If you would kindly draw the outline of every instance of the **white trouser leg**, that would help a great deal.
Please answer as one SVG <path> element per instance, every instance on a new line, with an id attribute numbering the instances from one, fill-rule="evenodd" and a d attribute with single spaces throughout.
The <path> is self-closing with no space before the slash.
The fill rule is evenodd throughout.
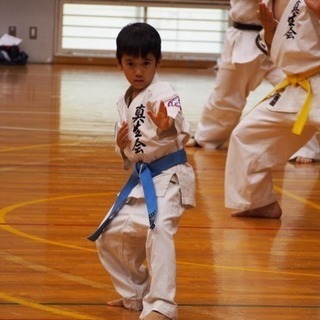
<path id="1" fill-rule="evenodd" d="M 145 297 L 143 303 L 143 311 L 140 318 L 144 317 L 153 310 L 157 311 L 174 320 L 178 318 L 178 313 L 177 306 L 175 302 L 176 286 L 176 262 L 174 236 L 177 231 L 180 219 L 184 210 L 181 204 L 179 188 L 178 184 L 171 184 L 166 193 L 164 198 L 159 198 L 158 205 L 159 212 L 156 221 L 156 229 L 148 231 L 146 246 L 147 252 L 147 260 L 149 265 L 150 275 L 152 280 L 149 293 Z"/>
<path id="2" fill-rule="evenodd" d="M 296 117 L 295 113 L 275 112 L 271 111 L 265 108 L 269 101 L 265 101 L 257 107 L 246 116 L 242 120 L 232 133 L 229 146 L 226 165 L 225 186 L 225 202 L 227 207 L 242 210 L 258 208 L 269 204 L 277 200 L 273 191 L 272 174 L 272 168 L 278 165 L 283 165 L 287 162 L 291 155 L 295 152 L 309 140 L 313 136 L 317 129 L 314 127 L 306 125 L 300 136 L 293 134 L 291 130 Z"/>
<path id="3" fill-rule="evenodd" d="M 111 276 L 116 291 L 122 296 L 125 307 L 130 309 L 133 307 L 138 309 L 142 309 L 142 301 L 144 296 L 149 290 L 149 284 L 148 280 L 149 276 L 147 269 L 143 264 L 146 256 L 145 251 L 145 242 L 148 225 L 145 202 L 132 199 L 123 206 L 117 216 L 109 225 L 105 231 L 96 242 L 99 256 L 102 264 Z M 131 216 L 136 213 L 135 217 L 136 221 L 141 221 L 142 226 L 131 221 Z M 130 229 L 130 231 L 126 231 L 125 228 Z"/>
<path id="4" fill-rule="evenodd" d="M 302 157 L 311 159 L 316 160 L 320 160 L 320 147 L 317 135 L 314 135 L 308 142 L 295 153 L 290 157 L 290 160 L 292 160 L 298 157 Z"/>
<path id="5" fill-rule="evenodd" d="M 184 210 L 181 204 L 180 186 L 173 180 L 167 190 L 164 197 L 158 197 L 158 210 L 155 229 L 150 230 L 146 206 L 144 199 L 132 199 L 122 207 L 117 216 L 109 225 L 106 230 L 97 241 L 97 246 L 100 259 L 103 265 L 111 276 L 115 289 L 123 298 L 125 306 L 130 309 L 135 308 L 143 303 L 142 318 L 153 310 L 158 311 L 171 319 L 177 319 L 177 306 L 175 302 L 176 282 L 176 266 L 174 236 L 178 227 L 179 220 Z M 147 258 L 148 269 L 144 264 Z"/>
<path id="6" fill-rule="evenodd" d="M 238 123 L 250 92 L 256 89 L 261 83 L 266 75 L 273 84 L 280 82 L 284 77 L 282 72 L 271 64 L 270 60 L 265 57 L 259 57 L 254 60 L 247 63 L 230 65 L 226 63 L 222 63 L 218 71 L 214 88 L 203 108 L 197 130 L 195 134 L 195 139 L 200 146 L 210 149 L 217 149 L 229 139 L 232 131 Z"/>

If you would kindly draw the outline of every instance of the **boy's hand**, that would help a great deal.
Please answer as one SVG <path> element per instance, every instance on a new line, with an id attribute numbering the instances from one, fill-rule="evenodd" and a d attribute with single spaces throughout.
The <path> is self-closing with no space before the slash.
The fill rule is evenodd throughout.
<path id="1" fill-rule="evenodd" d="M 148 114 L 152 120 L 159 129 L 163 131 L 168 130 L 173 124 L 173 119 L 171 118 L 167 115 L 167 110 L 165 106 L 163 101 L 161 101 L 158 113 L 154 113 L 150 111 L 148 111 Z"/>
<path id="2" fill-rule="evenodd" d="M 128 124 L 125 122 L 123 122 L 122 125 L 117 134 L 117 137 L 116 142 L 119 148 L 122 150 L 130 143 L 130 140 L 128 138 Z"/>

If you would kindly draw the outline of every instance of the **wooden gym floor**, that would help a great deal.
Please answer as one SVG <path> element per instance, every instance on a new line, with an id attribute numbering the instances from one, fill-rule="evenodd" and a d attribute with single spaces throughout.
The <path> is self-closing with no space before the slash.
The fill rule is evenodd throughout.
<path id="1" fill-rule="evenodd" d="M 121 160 L 115 155 L 112 136 L 114 123 L 117 118 L 116 101 L 127 85 L 123 76 L 116 68 L 100 66 L 42 65 L 28 65 L 24 67 L 0 66 L 0 266 L 0 319 L 46 320 L 79 319 L 94 320 L 107 319 L 137 320 L 139 313 L 106 306 L 105 301 L 119 297 L 114 291 L 109 277 L 99 262 L 94 244 L 85 239 L 91 233 L 103 217 L 129 174 L 121 170 Z M 289 163 L 283 168 L 274 169 L 274 184 L 284 212 L 282 220 L 267 220 L 231 218 L 229 210 L 224 207 L 223 179 L 226 150 L 212 151 L 191 148 L 187 150 L 190 162 L 195 168 L 197 179 L 197 208 L 185 212 L 176 240 L 177 262 L 177 301 L 181 320 L 320 320 L 320 200 L 319 163 L 299 166 Z M 162 69 L 161 77 L 171 82 L 181 94 L 184 111 L 194 131 L 204 102 L 214 82 L 215 70 Z M 265 83 L 249 98 L 249 105 L 265 94 L 269 87 Z"/>

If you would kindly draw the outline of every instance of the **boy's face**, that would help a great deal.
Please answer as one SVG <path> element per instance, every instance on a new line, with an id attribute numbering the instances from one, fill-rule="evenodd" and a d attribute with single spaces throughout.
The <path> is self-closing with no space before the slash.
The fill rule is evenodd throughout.
<path id="1" fill-rule="evenodd" d="M 154 55 L 148 54 L 146 58 L 139 57 L 137 58 L 124 54 L 121 60 L 121 64 L 119 64 L 120 68 L 124 73 L 128 81 L 131 85 L 134 90 L 138 93 L 148 86 L 152 81 L 154 77 L 156 71 L 159 65 L 159 62 L 156 62 Z"/>

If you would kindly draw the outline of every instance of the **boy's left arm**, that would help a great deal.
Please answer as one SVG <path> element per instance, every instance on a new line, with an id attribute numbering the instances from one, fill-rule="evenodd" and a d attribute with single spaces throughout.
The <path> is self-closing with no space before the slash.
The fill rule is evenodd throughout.
<path id="1" fill-rule="evenodd" d="M 320 21 L 320 0 L 305 0 L 305 2 L 307 6 L 316 16 Z"/>

